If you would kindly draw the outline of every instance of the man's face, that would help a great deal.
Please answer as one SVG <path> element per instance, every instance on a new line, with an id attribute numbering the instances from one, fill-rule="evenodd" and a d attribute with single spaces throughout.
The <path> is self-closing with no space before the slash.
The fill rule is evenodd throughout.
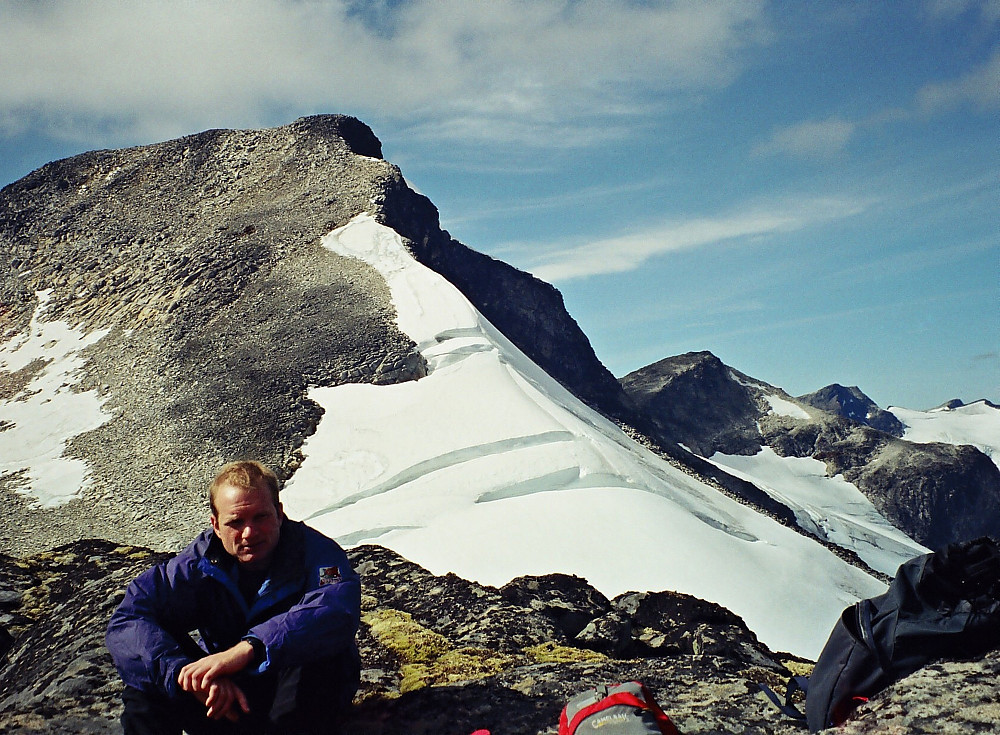
<path id="1" fill-rule="evenodd" d="M 271 494 L 266 488 L 256 487 L 244 489 L 225 483 L 217 489 L 215 499 L 216 515 L 211 515 L 211 524 L 216 534 L 220 539 L 226 551 L 249 569 L 265 569 L 269 564 L 279 540 L 282 516 L 280 503 L 275 507 Z"/>

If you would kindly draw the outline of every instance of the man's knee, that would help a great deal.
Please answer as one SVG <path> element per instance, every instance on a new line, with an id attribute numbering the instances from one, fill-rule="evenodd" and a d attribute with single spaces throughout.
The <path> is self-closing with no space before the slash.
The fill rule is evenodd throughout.
<path id="1" fill-rule="evenodd" d="M 360 659 L 352 652 L 333 659 L 327 659 L 284 671 L 279 674 L 275 697 L 271 712 L 272 723 L 294 726 L 294 730 L 310 733 L 330 733 L 337 732 L 339 724 L 348 709 L 360 683 Z"/>
<path id="2" fill-rule="evenodd" d="M 180 735 L 183 725 L 179 718 L 177 708 L 170 706 L 170 701 L 164 696 L 126 686 L 122 694 L 123 710 L 120 720 L 125 735 Z"/>
<path id="3" fill-rule="evenodd" d="M 227 721 L 211 720 L 207 717 L 205 707 L 192 696 L 183 694 L 175 698 L 170 698 L 161 693 L 145 691 L 126 686 L 122 696 L 124 708 L 120 719 L 124 735 L 181 735 L 182 731 L 190 735 L 229 735 L 238 731 Z"/>

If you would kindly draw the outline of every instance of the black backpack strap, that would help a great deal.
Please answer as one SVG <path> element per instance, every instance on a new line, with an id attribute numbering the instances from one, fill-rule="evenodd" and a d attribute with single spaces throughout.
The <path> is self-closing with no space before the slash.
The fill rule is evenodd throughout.
<path id="1" fill-rule="evenodd" d="M 794 676 L 787 681 L 784 703 L 770 687 L 760 682 L 759 687 L 783 714 L 802 726 L 806 726 L 806 715 L 799 710 L 792 702 L 792 698 L 796 691 L 800 691 L 806 694 L 808 690 L 808 678 L 804 676 Z"/>
<path id="2" fill-rule="evenodd" d="M 873 618 L 874 604 L 871 599 L 863 599 L 857 603 L 855 609 L 857 617 L 858 630 L 865 645 L 875 656 L 883 672 L 887 675 L 891 675 L 893 671 L 892 665 L 883 648 L 876 639 L 873 628 Z"/>

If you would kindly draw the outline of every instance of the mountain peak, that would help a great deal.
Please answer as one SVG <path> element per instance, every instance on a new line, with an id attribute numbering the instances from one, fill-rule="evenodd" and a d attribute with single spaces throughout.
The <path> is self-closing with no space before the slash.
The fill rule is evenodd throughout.
<path id="1" fill-rule="evenodd" d="M 835 383 L 808 394 L 797 397 L 802 401 L 817 408 L 845 417 L 900 438 L 904 430 L 903 424 L 891 413 L 882 409 L 856 386 L 847 387 Z"/>
<path id="2" fill-rule="evenodd" d="M 732 453 L 754 453 L 759 450 L 756 427 L 758 406 L 748 387 L 734 377 L 734 372 L 710 351 L 699 351 L 666 358 L 624 376 L 620 381 L 627 394 L 658 428 L 665 439 L 683 444 L 702 456 L 710 456 L 719 445 Z"/>
<path id="3" fill-rule="evenodd" d="M 301 132 L 326 138 L 335 137 L 343 141 L 351 152 L 360 155 L 379 159 L 383 158 L 381 143 L 369 126 L 353 116 L 334 114 L 320 114 L 297 119 L 288 127 Z"/>

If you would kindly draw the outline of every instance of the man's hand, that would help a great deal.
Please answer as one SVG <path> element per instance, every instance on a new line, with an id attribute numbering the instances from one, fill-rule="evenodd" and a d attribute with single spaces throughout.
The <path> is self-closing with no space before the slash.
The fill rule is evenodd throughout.
<path id="1" fill-rule="evenodd" d="M 241 641 L 234 646 L 224 651 L 204 657 L 186 665 L 182 668 L 178 677 L 178 681 L 182 689 L 189 692 L 204 691 L 220 677 L 228 677 L 241 671 L 251 664 L 254 659 L 254 649 L 248 641 Z"/>
<path id="2" fill-rule="evenodd" d="M 192 693 L 206 708 L 206 717 L 217 720 L 225 718 L 233 722 L 238 722 L 241 710 L 244 714 L 249 712 L 249 704 L 243 691 L 230 679 L 223 677 L 208 687 L 207 691 L 197 691 Z"/>
<path id="3" fill-rule="evenodd" d="M 206 706 L 208 717 L 215 719 L 226 718 L 235 721 L 240 714 L 234 705 L 245 713 L 249 711 L 249 704 L 243 692 L 230 678 L 250 665 L 254 659 L 254 649 L 247 641 L 241 641 L 234 646 L 224 651 L 204 657 L 184 666 L 178 676 L 178 683 L 183 690 L 191 693 Z"/>

